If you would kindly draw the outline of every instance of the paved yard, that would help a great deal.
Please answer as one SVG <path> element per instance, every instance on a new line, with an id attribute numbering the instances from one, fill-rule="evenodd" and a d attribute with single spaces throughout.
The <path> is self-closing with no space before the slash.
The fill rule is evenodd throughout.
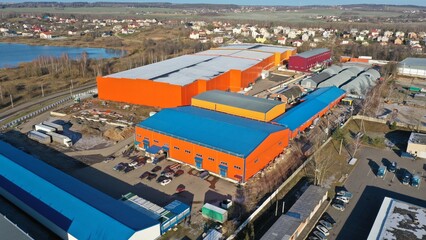
<path id="1" fill-rule="evenodd" d="M 336 210 L 330 206 L 327 211 L 337 222 L 328 239 L 340 239 L 344 240 L 357 239 L 365 239 L 367 238 L 383 200 L 385 196 L 394 198 L 414 204 L 426 207 L 426 185 L 424 182 L 425 161 L 420 160 L 416 161 L 401 158 L 393 151 L 365 147 L 360 150 L 358 164 L 347 180 L 345 187 L 355 195 L 347 206 L 345 212 L 341 212 Z M 419 188 L 403 185 L 400 180 L 401 171 L 397 171 L 396 174 L 388 172 L 384 179 L 376 178 L 376 172 L 380 165 L 385 165 L 395 160 L 398 164 L 398 168 L 402 168 L 407 169 L 411 173 L 419 174 L 422 178 L 422 182 Z"/>

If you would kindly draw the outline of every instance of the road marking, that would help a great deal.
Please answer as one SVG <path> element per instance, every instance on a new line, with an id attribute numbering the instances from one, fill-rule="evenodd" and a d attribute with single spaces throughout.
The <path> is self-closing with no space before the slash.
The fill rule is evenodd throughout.
<path id="1" fill-rule="evenodd" d="M 395 174 L 394 174 L 391 180 L 392 184 L 393 183 L 395 176 Z"/>
<path id="2" fill-rule="evenodd" d="M 368 177 L 370 175 L 368 174 L 372 171 L 371 168 L 370 168 L 367 174 Z"/>

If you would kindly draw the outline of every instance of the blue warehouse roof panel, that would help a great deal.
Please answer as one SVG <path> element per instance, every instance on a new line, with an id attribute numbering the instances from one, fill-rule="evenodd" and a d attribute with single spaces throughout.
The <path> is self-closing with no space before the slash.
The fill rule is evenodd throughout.
<path id="1" fill-rule="evenodd" d="M 191 106 L 165 109 L 151 117 L 138 124 L 138 126 L 149 130 L 170 136 L 224 152 L 241 157 L 246 157 L 255 149 L 272 133 L 286 129 L 281 126 L 253 120 L 204 109 Z"/>
<path id="2" fill-rule="evenodd" d="M 137 232 L 160 224 L 157 216 L 148 211 L 142 213 L 134 210 L 121 202 L 112 198 L 51 166 L 27 154 L 4 142 L 0 141 L 0 186 L 22 202 L 29 206 L 41 215 L 51 221 L 64 231 L 79 239 L 127 239 Z"/>

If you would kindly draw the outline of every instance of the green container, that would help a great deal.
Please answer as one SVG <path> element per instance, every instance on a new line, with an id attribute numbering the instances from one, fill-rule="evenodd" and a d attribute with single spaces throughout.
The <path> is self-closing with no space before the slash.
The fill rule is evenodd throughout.
<path id="1" fill-rule="evenodd" d="M 410 86 L 409 90 L 413 92 L 420 92 L 421 90 L 421 88 L 413 86 Z"/>
<path id="2" fill-rule="evenodd" d="M 225 210 L 221 208 L 215 206 L 208 203 L 206 203 L 202 208 L 202 215 L 207 218 L 218 222 L 223 223 L 227 220 L 228 214 L 229 213 Z"/>

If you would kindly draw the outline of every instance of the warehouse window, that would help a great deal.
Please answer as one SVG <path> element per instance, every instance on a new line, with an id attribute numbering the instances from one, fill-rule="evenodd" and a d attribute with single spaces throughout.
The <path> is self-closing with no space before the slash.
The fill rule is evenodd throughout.
<path id="1" fill-rule="evenodd" d="M 154 140 L 154 143 L 158 143 L 158 140 Z"/>
<path id="2" fill-rule="evenodd" d="M 220 164 L 223 165 L 227 166 L 228 164 L 225 162 L 221 161 Z"/>
<path id="3" fill-rule="evenodd" d="M 203 157 L 202 154 L 196 154 L 196 156 L 202 158 Z"/>
<path id="4" fill-rule="evenodd" d="M 137 137 L 140 138 L 141 138 L 141 134 L 137 134 Z"/>
<path id="5" fill-rule="evenodd" d="M 241 167 L 239 166 L 234 166 L 235 169 L 237 169 L 241 170 Z"/>
<path id="6" fill-rule="evenodd" d="M 216 160 L 214 158 L 210 157 L 209 156 L 208 160 L 212 161 Z"/>
<path id="7" fill-rule="evenodd" d="M 253 162 L 256 163 L 257 163 L 259 159 L 257 159 Z"/>
<path id="8" fill-rule="evenodd" d="M 180 148 L 176 146 L 174 146 L 175 151 L 176 150 L 180 150 Z"/>
<path id="9" fill-rule="evenodd" d="M 190 154 L 192 152 L 188 150 L 185 150 L 185 154 L 186 153 Z"/>
<path id="10" fill-rule="evenodd" d="M 282 145 L 282 141 L 281 140 L 278 144 L 278 145 Z"/>

